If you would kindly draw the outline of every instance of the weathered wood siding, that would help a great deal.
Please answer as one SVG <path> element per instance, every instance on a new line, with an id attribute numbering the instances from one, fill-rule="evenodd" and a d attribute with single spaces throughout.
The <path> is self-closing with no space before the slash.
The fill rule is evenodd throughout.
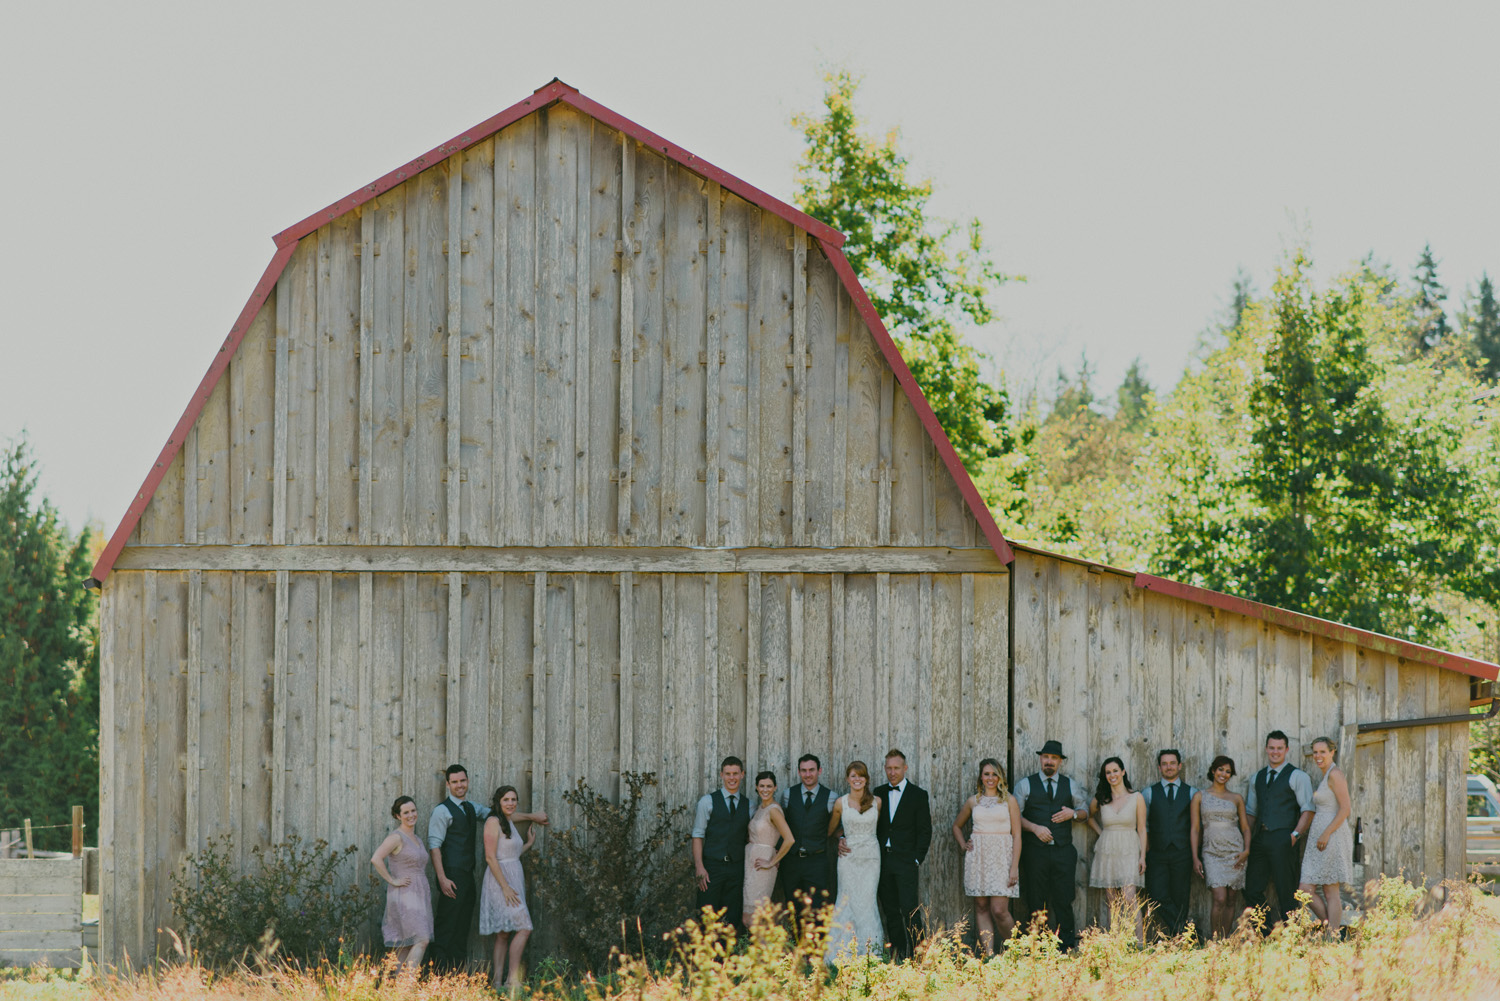
<path id="1" fill-rule="evenodd" d="M 107 775 L 139 779 L 106 782 L 103 949 L 108 956 L 154 944 L 152 930 L 170 924 L 168 872 L 212 836 L 234 833 L 239 854 L 290 834 L 361 846 L 360 865 L 391 826 L 386 810 L 398 793 L 415 795 L 425 816 L 442 795 L 442 768 L 453 759 L 468 765 L 477 799 L 502 782 L 516 784 L 525 802 L 569 822 L 560 794 L 580 778 L 613 793 L 621 770 L 656 771 L 668 803 L 691 803 L 712 784 L 720 757 L 734 753 L 790 782 L 800 753 L 818 753 L 835 788 L 848 761 L 862 757 L 877 777 L 889 746 L 906 751 L 914 779 L 932 790 L 939 835 L 966 796 L 979 757 L 1004 754 L 1008 731 L 1006 573 L 335 573 L 125 571 L 112 574 L 104 596 L 108 617 L 121 628 L 110 652 L 112 720 L 105 749 Z M 926 898 L 946 921 L 963 914 L 959 858 L 940 836 L 925 876 Z"/>
<path id="2" fill-rule="evenodd" d="M 1322 735 L 1340 741 L 1339 759 L 1350 781 L 1354 816 L 1363 820 L 1366 879 L 1384 873 L 1438 879 L 1463 873 L 1468 730 L 1464 725 L 1397 730 L 1356 737 L 1355 724 L 1463 712 L 1469 703 L 1467 676 L 1140 589 L 1126 575 L 1021 550 L 1014 565 L 1014 767 L 1021 776 L 1037 770 L 1036 749 L 1051 736 L 1064 741 L 1067 772 L 1092 791 L 1103 759 L 1121 756 L 1136 789 L 1157 780 L 1156 751 L 1167 746 L 1182 749 L 1186 780 L 1201 786 L 1214 755 L 1229 754 L 1240 771 L 1230 788 L 1243 793 L 1254 770 L 1264 764 L 1264 735 L 1277 728 L 1290 736 L 1289 762 L 1311 770 L 1311 741 Z M 1082 827 L 1076 908 L 1081 922 L 1103 919 L 1103 891 L 1086 890 L 1093 835 Z M 1194 913 L 1200 928 L 1207 928 L 1209 896 L 1201 881 L 1194 881 Z"/>
<path id="3" fill-rule="evenodd" d="M 82 928 L 81 919 L 83 860 L 79 858 L 56 859 L 0 859 L 0 966 L 28 966 L 44 964 L 53 968 L 77 968 L 81 966 Z"/>

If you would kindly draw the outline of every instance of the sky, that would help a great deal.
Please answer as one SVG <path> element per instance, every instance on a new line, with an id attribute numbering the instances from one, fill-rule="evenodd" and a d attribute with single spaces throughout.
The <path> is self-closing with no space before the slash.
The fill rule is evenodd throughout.
<path id="1" fill-rule="evenodd" d="M 1431 244 L 1454 311 L 1483 271 L 1500 277 L 1500 4 L 1110 3 L 662 3 L 338 2 L 86 3 L 10 5 L 0 49 L 0 180 L 9 195 L 0 242 L 0 443 L 24 432 L 41 467 L 41 488 L 74 529 L 94 520 L 112 532 L 272 254 L 272 234 L 522 98 L 555 77 L 722 168 L 789 201 L 801 142 L 790 116 L 819 108 L 825 72 L 842 66 L 863 77 L 857 107 L 871 130 L 898 129 L 915 174 L 935 178 L 937 214 L 981 221 L 998 267 L 1028 279 L 999 290 L 996 324 L 970 333 L 1017 392 L 1048 392 L 1059 365 L 1072 369 L 1085 351 L 1106 394 L 1137 356 L 1158 390 L 1172 386 L 1242 267 L 1264 291 L 1287 248 L 1305 242 L 1325 277 L 1370 252 L 1408 276 L 1424 244 Z"/>

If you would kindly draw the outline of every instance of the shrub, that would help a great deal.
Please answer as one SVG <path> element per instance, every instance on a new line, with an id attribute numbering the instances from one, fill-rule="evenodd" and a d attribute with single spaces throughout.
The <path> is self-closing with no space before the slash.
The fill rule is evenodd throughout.
<path id="1" fill-rule="evenodd" d="M 657 804 L 650 820 L 643 816 L 645 790 L 657 785 L 655 772 L 622 774 L 622 803 L 611 803 L 581 779 L 562 799 L 578 810 L 578 823 L 550 833 L 547 846 L 538 861 L 535 893 L 541 903 L 565 925 L 558 944 L 569 958 L 596 972 L 606 969 L 614 946 L 628 944 L 630 950 L 656 955 L 664 953 L 663 935 L 677 926 L 690 905 L 693 871 L 681 830 L 688 806 Z"/>
<path id="2" fill-rule="evenodd" d="M 340 890 L 338 872 L 357 850 L 355 846 L 333 852 L 321 838 L 307 847 L 295 833 L 280 845 L 252 848 L 254 862 L 249 873 L 237 873 L 232 863 L 233 836 L 208 839 L 207 846 L 172 875 L 171 906 L 182 922 L 188 944 L 203 964 L 216 968 L 243 961 L 253 950 L 301 964 L 335 956 L 353 943 L 377 899 L 374 875 L 365 887 L 352 880 Z"/>

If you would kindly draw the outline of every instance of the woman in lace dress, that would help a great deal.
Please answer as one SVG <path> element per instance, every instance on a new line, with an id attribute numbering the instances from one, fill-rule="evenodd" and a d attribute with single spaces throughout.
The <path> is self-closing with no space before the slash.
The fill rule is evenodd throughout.
<path id="1" fill-rule="evenodd" d="M 514 820 L 518 806 L 518 795 L 515 787 L 500 786 L 494 794 L 484 829 L 484 844 L 486 872 L 482 883 L 479 914 L 479 931 L 481 935 L 495 935 L 492 956 L 492 983 L 497 992 L 507 988 L 516 992 L 524 978 L 522 956 L 532 928 L 532 921 L 526 904 L 524 878 L 520 857 L 535 842 L 536 830 L 533 824 L 523 842 Z M 509 958 L 509 976 L 504 976 Z"/>
<path id="2" fill-rule="evenodd" d="M 1250 831 L 1243 796 L 1227 790 L 1227 783 L 1236 773 L 1235 763 L 1229 756 L 1219 755 L 1213 761 L 1207 774 L 1211 787 L 1195 793 L 1191 805 L 1191 844 L 1195 871 L 1204 879 L 1212 894 L 1211 915 L 1211 934 L 1216 937 L 1232 933 L 1236 912 L 1233 900 L 1234 892 L 1243 889 Z"/>
<path id="3" fill-rule="evenodd" d="M 748 843 L 744 859 L 743 896 L 743 921 L 746 928 L 750 927 L 755 912 L 770 900 L 777 878 L 779 863 L 795 842 L 781 807 L 775 802 L 776 780 L 773 772 L 763 771 L 756 776 L 756 790 L 760 801 L 748 825 Z M 780 848 L 775 847 L 780 838 Z"/>
<path id="4" fill-rule="evenodd" d="M 415 834 L 418 811 L 412 796 L 400 796 L 393 804 L 390 815 L 399 822 L 399 827 L 380 844 L 371 859 L 372 867 L 388 885 L 386 907 L 382 924 L 385 945 L 396 950 L 398 968 L 414 972 L 420 969 L 424 952 L 433 935 L 434 925 L 431 890 L 426 874 L 430 854 Z"/>
<path id="5" fill-rule="evenodd" d="M 845 954 L 854 957 L 867 953 L 880 955 L 886 941 L 877 898 L 881 861 L 876 832 L 882 801 L 870 792 L 868 769 L 862 761 L 854 761 L 846 769 L 846 779 L 849 791 L 836 802 L 829 821 L 829 835 L 843 826 L 837 866 L 838 893 L 830 921 L 826 962 L 833 967 Z"/>
<path id="6" fill-rule="evenodd" d="M 1135 911 L 1136 933 L 1139 942 L 1144 945 L 1144 933 L 1141 914 L 1136 905 L 1136 888 L 1143 886 L 1147 845 L 1147 809 L 1142 795 L 1130 789 L 1128 775 L 1120 757 L 1110 757 L 1101 765 L 1095 797 L 1089 808 L 1088 823 L 1099 836 L 1095 844 L 1090 879 L 1090 886 L 1106 889 L 1109 906 L 1113 910 L 1120 901 Z"/>
<path id="7" fill-rule="evenodd" d="M 1010 899 L 1018 896 L 1020 844 L 1012 835 L 1020 830 L 1020 814 L 1015 798 L 1008 794 L 1001 766 L 995 758 L 981 760 L 976 794 L 966 799 L 953 826 L 953 834 L 964 854 L 964 892 L 974 899 L 976 929 L 981 950 L 986 958 L 995 953 L 995 929 L 999 929 L 1001 942 L 1008 940 L 1015 928 L 1010 909 Z M 966 839 L 962 828 L 972 819 L 972 834 Z"/>
<path id="8" fill-rule="evenodd" d="M 1308 842 L 1303 859 L 1299 889 L 1311 895 L 1311 909 L 1324 922 L 1331 937 L 1340 933 L 1342 919 L 1341 884 L 1353 882 L 1353 841 L 1348 819 L 1353 810 L 1345 776 L 1336 763 L 1337 751 L 1331 738 L 1319 737 L 1311 744 L 1314 763 L 1323 771 L 1323 777 L 1313 796 L 1315 811 L 1308 835 Z"/>

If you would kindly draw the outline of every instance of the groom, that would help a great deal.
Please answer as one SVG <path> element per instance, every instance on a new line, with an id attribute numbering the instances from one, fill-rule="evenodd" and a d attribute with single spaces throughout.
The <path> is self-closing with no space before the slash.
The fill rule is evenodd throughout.
<path id="1" fill-rule="evenodd" d="M 899 749 L 891 749 L 884 760 L 887 782 L 872 791 L 882 801 L 876 832 L 882 855 L 878 899 L 894 959 L 910 958 L 917 939 L 926 933 L 918 896 L 919 867 L 929 850 L 932 833 L 932 819 L 927 792 L 908 780 L 906 756 Z"/>

